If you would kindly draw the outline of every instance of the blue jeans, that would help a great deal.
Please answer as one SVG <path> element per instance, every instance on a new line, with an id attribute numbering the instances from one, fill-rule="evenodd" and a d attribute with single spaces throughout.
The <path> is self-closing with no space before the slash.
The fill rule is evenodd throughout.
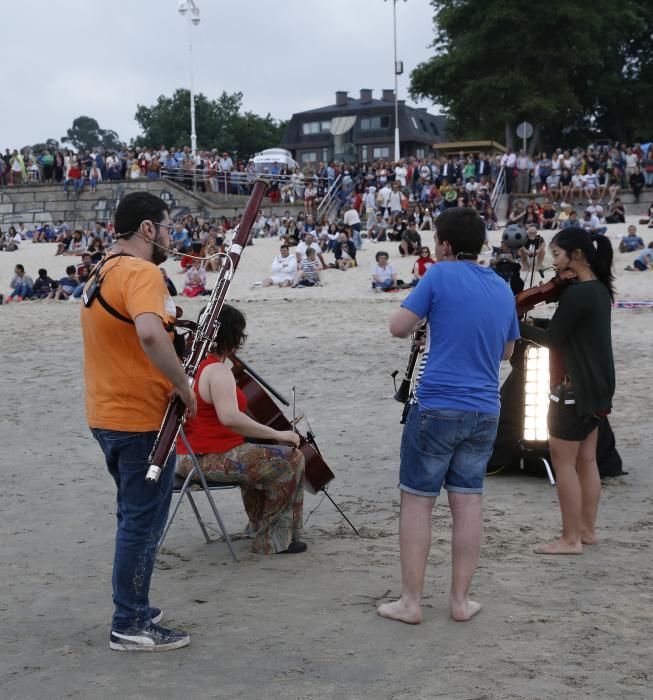
<path id="1" fill-rule="evenodd" d="M 390 289 L 394 288 L 394 282 L 392 278 L 389 278 L 379 282 L 374 281 L 372 284 L 372 288 L 379 288 L 383 290 Z"/>
<path id="2" fill-rule="evenodd" d="M 12 299 L 16 296 L 20 296 L 24 298 L 30 298 L 33 296 L 33 292 L 32 288 L 27 284 L 18 284 L 12 291 L 8 296 L 8 298 Z"/>
<path id="3" fill-rule="evenodd" d="M 421 409 L 414 403 L 409 410 L 402 438 L 400 453 L 400 489 L 415 495 L 433 497 L 438 496 L 442 485 L 449 492 L 469 494 L 480 494 L 483 490 L 483 481 L 496 436 L 498 424 L 498 415 L 469 411 L 434 409 Z"/>
<path id="4" fill-rule="evenodd" d="M 86 283 L 84 282 L 75 287 L 74 291 L 73 292 L 73 297 L 77 299 L 81 297 Z"/>
<path id="5" fill-rule="evenodd" d="M 112 630 L 122 633 L 134 633 L 140 631 L 152 617 L 149 602 L 149 588 L 158 544 L 166 522 L 172 493 L 175 456 L 173 452 L 157 483 L 146 482 L 145 477 L 148 467 L 148 458 L 156 437 L 156 432 L 129 432 L 92 428 L 91 432 L 100 445 L 105 456 L 107 467 L 117 486 L 117 529 L 112 579 L 114 610 Z"/>

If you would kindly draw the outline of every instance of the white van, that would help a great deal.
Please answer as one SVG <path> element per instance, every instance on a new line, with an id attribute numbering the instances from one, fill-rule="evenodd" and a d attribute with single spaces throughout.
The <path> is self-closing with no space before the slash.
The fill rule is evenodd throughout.
<path id="1" fill-rule="evenodd" d="M 263 151 L 256 155 L 253 159 L 256 171 L 262 173 L 269 169 L 276 162 L 281 168 L 285 167 L 289 169 L 293 169 L 298 167 L 298 163 L 292 158 L 292 154 L 288 150 L 280 148 L 271 148 Z"/>

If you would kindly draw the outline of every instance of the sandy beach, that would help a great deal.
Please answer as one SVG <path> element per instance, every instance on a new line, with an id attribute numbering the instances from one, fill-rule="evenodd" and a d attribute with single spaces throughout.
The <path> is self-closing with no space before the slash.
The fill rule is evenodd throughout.
<path id="1" fill-rule="evenodd" d="M 344 272 L 328 269 L 322 289 L 253 288 L 268 272 L 279 242 L 259 239 L 243 255 L 228 298 L 247 315 L 249 339 L 241 354 L 271 385 L 287 396 L 296 385 L 298 410 L 307 415 L 325 458 L 336 476 L 328 491 L 361 531 L 358 538 L 325 498 L 306 495 L 305 506 L 307 553 L 295 556 L 255 556 L 239 533 L 247 522 L 237 491 L 217 494 L 222 515 L 234 537 L 239 560 L 234 564 L 223 541 L 206 545 L 188 504 L 184 504 L 159 556 L 150 601 L 165 610 L 167 623 L 191 631 L 191 647 L 166 654 L 117 654 L 108 649 L 116 491 L 84 418 L 79 302 L 25 302 L 0 305 L 3 350 L 1 439 L 2 451 L 0 606 L 0 700 L 236 698 L 305 699 L 329 698 L 494 700 L 562 698 L 635 699 L 653 698 L 652 626 L 653 622 L 653 494 L 649 438 L 653 413 L 648 377 L 653 339 L 653 309 L 613 309 L 613 334 L 618 386 L 611 421 L 627 475 L 605 482 L 599 521 L 600 542 L 581 557 L 543 557 L 532 554 L 532 544 L 556 534 L 560 519 L 555 490 L 546 479 L 505 473 L 486 479 L 484 543 L 472 591 L 484 608 L 470 623 L 454 623 L 448 616 L 450 521 L 446 499 L 439 500 L 433 519 L 433 545 L 426 578 L 425 621 L 415 628 L 377 617 L 376 606 L 400 593 L 397 482 L 401 405 L 393 400 L 392 370 L 405 371 L 410 341 L 390 338 L 387 318 L 409 292 L 373 293 L 368 280 L 375 251 L 387 249 L 401 279 L 409 280 L 413 259 L 399 259 L 396 243 L 365 244 L 358 268 Z M 20 251 L 0 254 L 0 292 L 6 293 L 15 263 L 22 262 L 33 279 L 41 266 L 56 280 L 75 259 L 54 256 L 55 245 L 24 243 Z M 636 255 L 614 252 L 619 300 L 653 300 L 653 274 L 623 271 Z M 204 301 L 175 298 L 187 318 L 194 318 Z M 164 266 L 180 291 L 183 277 L 173 261 Z M 614 245 L 627 226 L 613 224 L 608 231 Z M 637 227 L 648 244 L 653 231 Z M 422 241 L 433 248 L 429 233 Z"/>

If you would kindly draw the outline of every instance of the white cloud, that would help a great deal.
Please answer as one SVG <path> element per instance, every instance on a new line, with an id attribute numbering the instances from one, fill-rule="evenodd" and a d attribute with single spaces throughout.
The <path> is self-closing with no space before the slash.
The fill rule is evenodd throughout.
<path id="1" fill-rule="evenodd" d="M 82 114 L 96 118 L 102 128 L 114 129 L 124 141 L 138 135 L 138 126 L 133 118 L 138 104 L 152 105 L 159 96 L 189 85 L 187 21 L 177 13 L 177 0 L 25 0 L 18 2 L 0 1 L 2 8 L 4 61 L 0 64 L 0 82 L 5 100 L 0 128 L 0 146 L 14 147 L 64 135 L 76 117 Z M 357 96 L 360 88 L 372 88 L 377 95 L 382 88 L 393 88 L 392 1 L 372 0 L 244 0 L 234 3 L 221 0 L 197 0 L 201 10 L 201 25 L 192 28 L 194 60 L 195 90 L 213 98 L 223 91 L 244 93 L 244 109 L 286 120 L 293 112 L 333 103 L 335 90 L 346 90 Z M 404 61 L 405 71 L 399 82 L 399 98 L 406 99 L 410 70 L 431 56 L 432 9 L 428 0 L 397 2 L 399 58 Z"/>

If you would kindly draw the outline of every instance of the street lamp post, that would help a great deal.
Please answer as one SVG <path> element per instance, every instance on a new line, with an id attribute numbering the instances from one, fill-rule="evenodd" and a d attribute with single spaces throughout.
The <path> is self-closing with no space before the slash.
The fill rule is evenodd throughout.
<path id="1" fill-rule="evenodd" d="M 191 151 L 194 160 L 196 156 L 197 144 L 197 138 L 195 120 L 195 100 L 194 89 L 193 66 L 192 35 L 192 25 L 197 26 L 200 22 L 200 11 L 196 0 L 180 0 L 178 7 L 178 12 L 183 16 L 188 15 L 189 50 L 190 66 L 190 102 L 191 124 Z"/>
<path id="2" fill-rule="evenodd" d="M 396 7 L 398 0 L 392 0 L 393 4 L 393 20 L 394 42 L 394 80 L 395 84 L 394 91 L 394 105 L 395 119 L 394 142 L 394 157 L 396 163 L 400 160 L 400 139 L 398 117 L 398 76 L 403 73 L 403 62 L 397 60 L 397 34 Z"/>

